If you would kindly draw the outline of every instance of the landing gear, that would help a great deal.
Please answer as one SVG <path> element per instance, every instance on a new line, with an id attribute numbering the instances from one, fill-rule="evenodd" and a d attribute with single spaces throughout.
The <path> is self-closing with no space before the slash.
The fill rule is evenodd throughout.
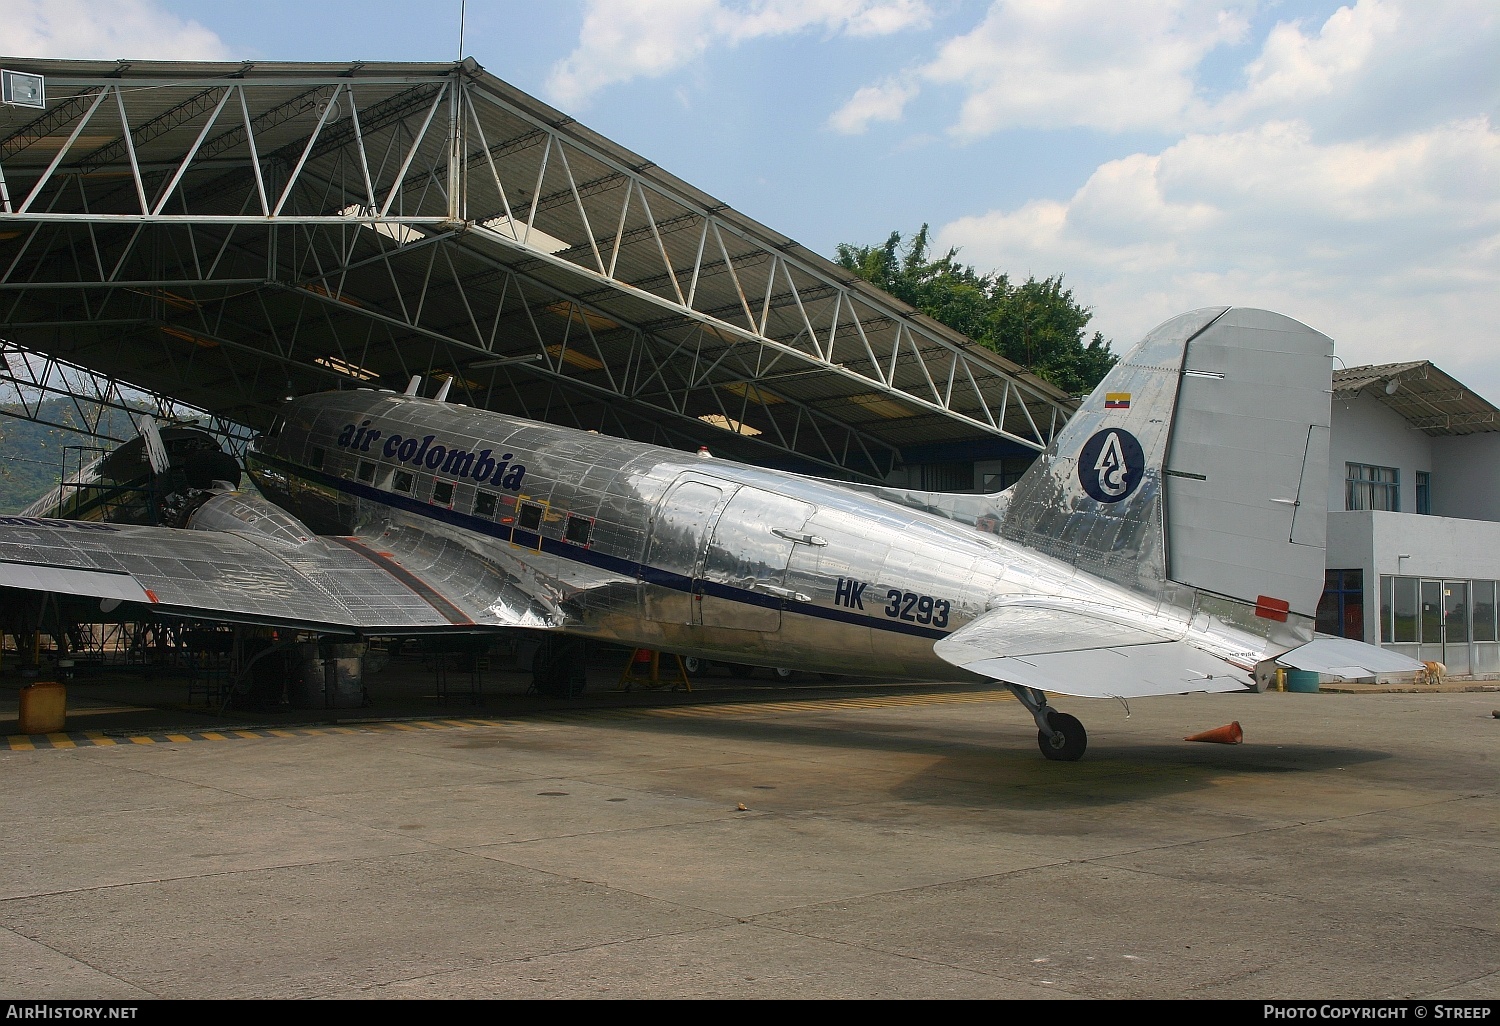
<path id="1" fill-rule="evenodd" d="M 1050 709 L 1047 714 L 1047 720 L 1051 730 L 1050 736 L 1039 729 L 1038 744 L 1042 753 L 1047 759 L 1057 761 L 1076 761 L 1083 755 L 1087 745 L 1087 737 L 1081 722 L 1073 716 Z"/>
<path id="2" fill-rule="evenodd" d="M 1087 735 L 1080 721 L 1072 716 L 1048 707 L 1045 692 L 1020 685 L 1006 683 L 1006 686 L 1031 713 L 1038 727 L 1038 744 L 1043 756 L 1052 761 L 1077 761 L 1085 752 L 1087 745 Z"/>

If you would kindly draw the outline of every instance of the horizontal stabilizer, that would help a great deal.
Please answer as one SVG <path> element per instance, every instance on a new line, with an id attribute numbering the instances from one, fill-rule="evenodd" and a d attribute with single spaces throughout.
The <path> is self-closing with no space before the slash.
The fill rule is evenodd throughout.
<path id="1" fill-rule="evenodd" d="M 1319 672 L 1346 678 L 1355 678 L 1391 673 L 1413 673 L 1424 668 L 1422 663 L 1399 653 L 1351 639 L 1332 637 L 1321 637 L 1275 657 L 1277 662 L 1296 669 Z"/>

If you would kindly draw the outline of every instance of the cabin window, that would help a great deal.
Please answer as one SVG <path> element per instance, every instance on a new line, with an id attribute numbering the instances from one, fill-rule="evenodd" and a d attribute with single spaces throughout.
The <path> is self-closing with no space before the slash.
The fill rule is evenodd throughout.
<path id="1" fill-rule="evenodd" d="M 414 480 L 413 475 L 408 472 L 402 471 L 398 471 L 394 474 L 392 487 L 396 491 L 408 493 L 412 491 Z"/>
<path id="2" fill-rule="evenodd" d="M 309 464 L 312 469 L 317 470 L 322 470 L 324 466 L 326 454 L 324 449 L 319 447 L 313 447 L 310 452 Z"/>
<path id="3" fill-rule="evenodd" d="M 454 486 L 452 482 L 438 481 L 433 485 L 432 499 L 433 503 L 448 506 L 452 504 L 454 492 Z"/>
<path id="4" fill-rule="evenodd" d="M 474 502 L 474 513 L 480 516 L 493 517 L 497 508 L 497 494 L 480 490 L 476 494 Z"/>
<path id="5" fill-rule="evenodd" d="M 284 420 L 280 416 L 274 419 L 272 424 L 266 435 L 267 439 L 275 439 L 281 434 L 284 426 Z"/>
<path id="6" fill-rule="evenodd" d="M 522 502 L 519 507 L 517 525 L 520 529 L 528 531 L 539 531 L 543 516 L 544 510 L 542 505 L 534 502 Z"/>
<path id="7" fill-rule="evenodd" d="M 585 547 L 589 546 L 594 521 L 592 517 L 569 514 L 564 531 L 565 540 L 573 544 Z"/>
<path id="8" fill-rule="evenodd" d="M 365 483 L 373 482 L 375 475 L 375 464 L 368 461 L 360 461 L 358 468 L 358 480 Z"/>

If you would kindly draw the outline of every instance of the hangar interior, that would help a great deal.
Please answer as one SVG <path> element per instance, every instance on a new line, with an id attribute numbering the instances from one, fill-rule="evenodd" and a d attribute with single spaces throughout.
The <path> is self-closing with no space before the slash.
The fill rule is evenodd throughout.
<path id="1" fill-rule="evenodd" d="M 421 374 L 429 394 L 451 379 L 450 400 L 585 429 L 835 478 L 922 485 L 920 466 L 1026 458 L 1045 448 L 1077 404 L 1057 389 L 505 82 L 475 64 L 70 62 L 0 58 L 0 67 L 42 80 L 43 105 L 0 107 L 0 320 L 8 385 L 22 405 L 48 380 L 93 378 L 84 390 L 116 403 L 121 385 L 149 396 L 171 420 L 179 405 L 235 438 L 266 427 L 285 396 L 346 387 L 402 387 Z"/>

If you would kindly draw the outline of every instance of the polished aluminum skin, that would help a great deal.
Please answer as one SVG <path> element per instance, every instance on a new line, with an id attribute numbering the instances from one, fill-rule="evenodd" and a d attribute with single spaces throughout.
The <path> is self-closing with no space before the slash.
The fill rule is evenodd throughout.
<path id="1" fill-rule="evenodd" d="M 840 484 L 698 456 L 406 395 L 360 389 L 296 399 L 248 455 L 249 470 L 267 502 L 236 494 L 215 495 L 195 514 L 190 532 L 135 527 L 121 536 L 136 556 L 110 556 L 106 542 L 83 546 L 55 522 L 0 523 L 0 570 L 27 533 L 54 546 L 29 562 L 134 575 L 165 608 L 203 608 L 268 622 L 368 633 L 524 627 L 553 630 L 712 659 L 825 672 L 945 680 L 965 672 L 1027 688 L 1094 697 L 1251 689 L 1265 682 L 1265 661 L 1308 642 L 1324 564 L 1316 482 L 1326 479 L 1331 341 L 1297 322 L 1265 311 L 1214 308 L 1184 314 L 1158 327 L 1119 363 L 1020 483 L 998 496 L 948 496 Z M 222 577 L 170 560 L 194 547 L 220 555 Z M 1321 658 L 1357 665 L 1358 651 L 1342 649 Z"/>

